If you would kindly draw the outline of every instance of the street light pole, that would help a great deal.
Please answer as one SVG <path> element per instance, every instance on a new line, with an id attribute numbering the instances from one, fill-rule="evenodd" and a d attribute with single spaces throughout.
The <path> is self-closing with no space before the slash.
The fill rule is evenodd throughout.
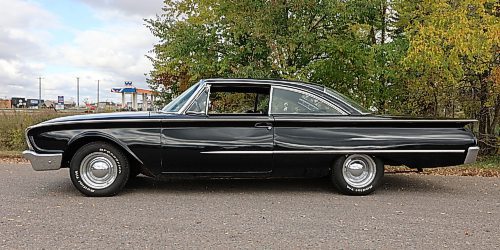
<path id="1" fill-rule="evenodd" d="M 77 110 L 79 110 L 79 77 L 76 77 L 77 81 Z"/>
<path id="2" fill-rule="evenodd" d="M 100 80 L 97 80 L 97 100 L 96 111 L 99 112 L 99 95 L 100 85 L 99 87 L 100 83 Z"/>
<path id="3" fill-rule="evenodd" d="M 41 84 L 42 77 L 38 77 L 39 83 L 39 96 L 38 105 L 38 109 L 41 109 L 41 93 L 42 89 Z"/>

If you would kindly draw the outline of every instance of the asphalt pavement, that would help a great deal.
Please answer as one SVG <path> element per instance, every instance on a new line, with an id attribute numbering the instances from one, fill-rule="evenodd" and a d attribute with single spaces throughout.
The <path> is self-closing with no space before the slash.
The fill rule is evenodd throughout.
<path id="1" fill-rule="evenodd" d="M 386 174 L 384 184 L 372 195 L 361 197 L 344 196 L 338 193 L 326 179 L 250 180 L 191 180 L 157 181 L 141 176 L 127 185 L 126 189 L 116 197 L 98 198 L 84 197 L 73 187 L 66 168 L 56 171 L 34 172 L 28 164 L 0 163 L 0 248 L 14 249 L 95 248 L 238 248 L 311 248 L 376 249 L 409 248 L 440 249 L 444 248 L 461 249 L 489 249 L 500 248 L 500 178 L 443 176 L 433 176 L 414 174 Z"/>

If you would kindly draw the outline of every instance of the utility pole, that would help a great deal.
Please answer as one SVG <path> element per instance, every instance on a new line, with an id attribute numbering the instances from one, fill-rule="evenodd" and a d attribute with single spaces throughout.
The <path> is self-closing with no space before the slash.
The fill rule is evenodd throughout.
<path id="1" fill-rule="evenodd" d="M 77 81 L 77 110 L 79 110 L 79 77 L 76 77 Z"/>
<path id="2" fill-rule="evenodd" d="M 41 93 L 42 89 L 41 84 L 42 77 L 38 77 L 39 83 L 39 94 L 38 107 L 39 111 L 41 108 L 41 99 L 42 101 L 41 97 Z"/>
<path id="3" fill-rule="evenodd" d="M 99 87 L 100 83 L 100 80 L 97 80 L 97 100 L 96 111 L 99 112 L 99 95 L 100 85 Z"/>

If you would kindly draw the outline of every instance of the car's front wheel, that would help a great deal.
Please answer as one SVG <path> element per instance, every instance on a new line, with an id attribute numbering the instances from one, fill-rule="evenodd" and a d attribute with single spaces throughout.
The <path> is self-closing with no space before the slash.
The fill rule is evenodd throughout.
<path id="1" fill-rule="evenodd" d="M 380 183 L 384 173 L 384 166 L 381 160 L 364 154 L 355 154 L 339 157 L 334 163 L 332 170 L 332 180 L 337 189 L 343 194 L 354 195 L 366 195 L 372 193 Z"/>
<path id="2" fill-rule="evenodd" d="M 92 142 L 81 147 L 72 158 L 70 165 L 70 176 L 73 183 L 80 192 L 88 196 L 113 196 L 123 189 L 129 177 L 130 169 L 128 160 L 121 150 L 110 144 L 105 142 Z"/>

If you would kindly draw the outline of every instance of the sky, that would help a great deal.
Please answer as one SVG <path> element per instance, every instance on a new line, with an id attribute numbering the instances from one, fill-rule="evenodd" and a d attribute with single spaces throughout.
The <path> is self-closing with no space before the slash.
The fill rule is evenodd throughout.
<path id="1" fill-rule="evenodd" d="M 80 105 L 86 99 L 95 102 L 97 94 L 97 80 L 100 80 L 100 101 L 110 101 L 121 102 L 121 94 L 110 93 L 111 87 L 122 87 L 125 81 L 132 81 L 134 86 L 147 89 L 146 75 L 153 67 L 147 56 L 158 41 L 147 28 L 143 19 L 151 18 L 160 13 L 163 5 L 163 0 L 0 0 L 0 98 L 22 97 L 38 99 L 38 77 L 42 77 L 42 100 L 57 100 L 57 96 L 64 96 L 66 100 L 76 100 L 77 90 L 76 78 L 80 77 Z"/>

